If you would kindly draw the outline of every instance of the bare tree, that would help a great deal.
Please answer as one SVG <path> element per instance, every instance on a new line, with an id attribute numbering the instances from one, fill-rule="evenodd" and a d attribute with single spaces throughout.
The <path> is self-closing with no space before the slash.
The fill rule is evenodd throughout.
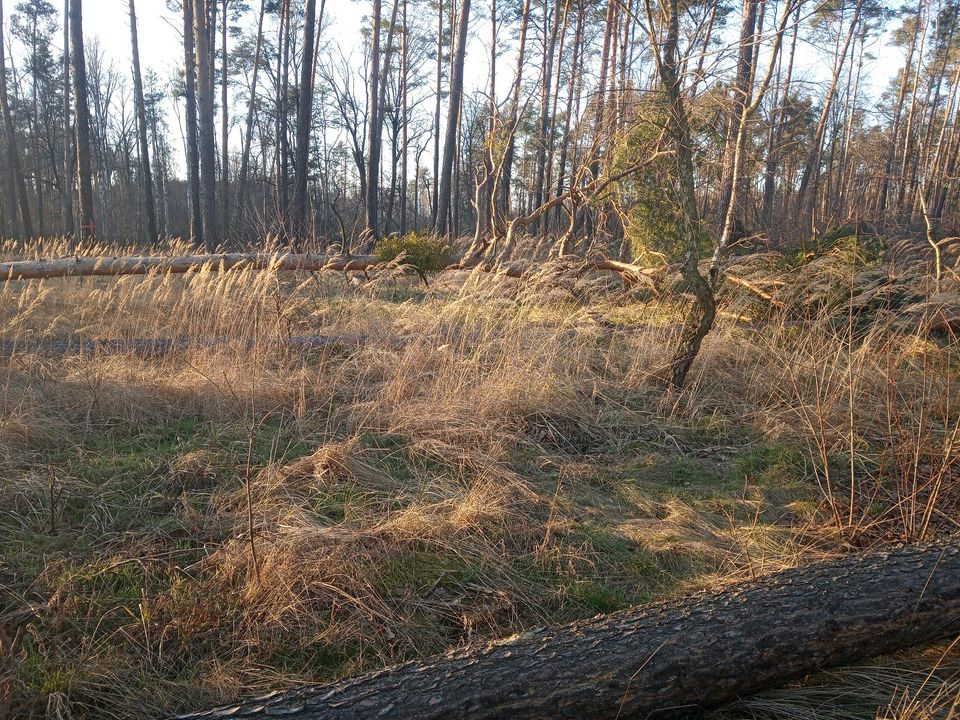
<path id="1" fill-rule="evenodd" d="M 155 242 L 158 238 L 152 176 L 149 152 L 149 146 L 143 85 L 140 62 L 137 21 L 135 6 L 135 0 L 129 0 L 129 8 L 131 35 L 132 61 L 139 148 L 142 197 L 146 228 L 146 238 L 148 242 Z"/>
<path id="2" fill-rule="evenodd" d="M 200 166 L 200 214 L 204 246 L 212 252 L 218 245 L 218 237 L 216 203 L 216 160 L 214 110 L 215 106 L 212 67 L 211 18 L 212 6 L 216 0 L 194 0 L 194 35 L 196 60 L 198 127 Z"/>
<path id="3" fill-rule="evenodd" d="M 70 29 L 76 139 L 78 202 L 80 226 L 80 237 L 85 239 L 95 236 L 95 227 L 93 205 L 92 174 L 90 155 L 91 151 L 90 132 L 90 115 L 87 94 L 87 81 L 82 18 L 82 0 L 71 0 L 70 11 Z"/>
<path id="4" fill-rule="evenodd" d="M 297 127 L 297 151 L 295 172 L 294 223 L 294 234 L 301 242 L 310 234 L 307 219 L 308 202 L 307 191 L 311 133 L 313 112 L 313 90 L 315 65 L 313 60 L 316 17 L 316 0 L 306 0 L 303 39 L 303 53 L 298 100 Z"/>
<path id="5" fill-rule="evenodd" d="M 22 168 L 8 95 L 3 28 L 3 6 L 0 0 L 0 111 L 3 120 L 7 163 L 7 194 L 10 213 L 16 212 L 15 208 L 19 209 L 20 222 L 23 234 L 28 237 L 33 236 L 33 228 L 24 174 Z"/>

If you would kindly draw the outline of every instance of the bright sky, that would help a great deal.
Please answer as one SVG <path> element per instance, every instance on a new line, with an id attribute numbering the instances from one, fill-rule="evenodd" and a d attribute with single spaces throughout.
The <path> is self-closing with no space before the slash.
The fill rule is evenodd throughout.
<path id="1" fill-rule="evenodd" d="M 182 63 L 182 24 L 178 16 L 167 9 L 165 0 L 136 0 L 141 58 L 144 73 L 148 68 L 156 71 L 162 81 L 168 80 Z M 85 35 L 89 38 L 98 37 L 107 58 L 114 61 L 122 72 L 129 72 L 130 54 L 130 40 L 128 0 L 84 0 Z M 338 43 L 348 52 L 362 41 L 360 31 L 364 16 L 370 12 L 370 0 L 326 0 L 325 19 L 325 39 Z M 474 0 L 471 21 L 473 38 L 468 49 L 467 91 L 484 85 L 487 72 L 487 51 L 485 47 L 489 33 L 486 0 Z M 878 97 L 903 62 L 899 51 L 888 44 L 889 30 L 882 37 L 874 40 L 868 51 L 878 58 L 864 67 L 864 91 L 869 96 Z M 798 50 L 797 78 L 819 81 L 829 74 L 830 69 L 823 64 L 822 56 L 814 48 L 801 46 Z M 171 103 L 169 123 L 172 132 L 177 138 L 179 125 Z M 256 18 L 252 12 L 245 22 L 254 23 Z M 255 0 L 250 3 L 255 10 L 259 3 Z M 63 0 L 53 0 L 55 5 L 61 5 Z"/>
<path id="2" fill-rule="evenodd" d="M 163 78 L 168 78 L 182 60 L 181 30 L 179 19 L 167 10 L 165 0 L 137 0 L 137 11 L 140 35 L 141 60 L 144 68 L 152 68 Z M 129 63 L 130 51 L 128 0 L 87 0 L 84 4 L 86 35 L 98 36 L 108 56 L 120 63 Z M 349 48 L 360 41 L 359 29 L 363 18 L 369 11 L 369 0 L 326 0 L 327 36 Z M 874 40 L 873 52 L 880 57 L 871 66 L 864 68 L 867 81 L 873 91 L 882 90 L 892 73 L 897 72 L 897 52 L 886 46 L 886 42 Z M 486 54 L 474 39 L 471 49 L 475 72 L 468 72 L 466 76 L 479 85 L 486 72 Z M 485 3 L 479 0 L 473 10 L 473 29 L 484 41 L 488 35 Z M 810 52 L 808 56 L 813 65 L 818 64 Z"/>
<path id="3" fill-rule="evenodd" d="M 141 62 L 145 70 L 152 67 L 162 78 L 168 77 L 182 62 L 182 20 L 167 9 L 165 0 L 136 0 L 136 9 L 138 22 Z M 128 0 L 84 0 L 84 18 L 85 34 L 89 37 L 98 36 L 109 57 L 121 63 L 130 63 L 130 38 Z M 356 0 L 327 0 L 325 13 L 333 27 L 339 30 L 353 28 L 356 32 L 353 40 L 350 32 L 336 33 L 339 41 L 347 45 L 360 39 L 359 31 L 361 20 L 368 10 L 369 3 Z M 252 6 L 257 10 L 258 4 L 253 1 Z"/>

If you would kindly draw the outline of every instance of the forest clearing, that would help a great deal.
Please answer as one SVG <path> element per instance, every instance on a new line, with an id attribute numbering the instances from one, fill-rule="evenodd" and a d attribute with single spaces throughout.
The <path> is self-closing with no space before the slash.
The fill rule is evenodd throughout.
<path id="1" fill-rule="evenodd" d="M 295 720 L 601 720 L 704 717 L 713 720 L 960 720 L 960 4 L 950 0 L 516 0 L 0 0 L 0 720 L 117 720 L 286 717 Z"/>
<path id="2" fill-rule="evenodd" d="M 5 282 L 0 288 L 4 340 L 20 343 L 4 352 L 1 539 L 6 638 L 21 643 L 2 676 L 12 712 L 80 717 L 155 717 L 297 684 L 347 676 L 477 641 L 709 589 L 885 545 L 949 536 L 957 530 L 957 380 L 956 305 L 932 299 L 909 255 L 880 265 L 857 256 L 856 238 L 842 238 L 798 273 L 783 254 L 747 255 L 727 271 L 745 282 L 726 284 L 718 320 L 683 391 L 666 391 L 663 379 L 685 310 L 682 297 L 622 283 L 618 274 L 584 271 L 579 259 L 545 259 L 521 279 L 481 270 L 440 272 L 427 287 L 401 264 L 352 283 L 347 274 L 245 270 Z M 957 702 L 956 654 L 950 646 L 935 647 L 813 677 L 807 684 L 753 697 L 715 717 L 938 717 Z M 122 348 L 42 349 L 41 338 L 175 338 L 188 342 L 157 355 Z M 284 341 L 311 334 L 332 340 L 306 350 Z M 20 246 L 3 259 L 35 257 L 37 248 Z M 91 256 L 117 255 L 117 248 L 90 247 Z M 770 288 L 765 298 L 743 285 Z"/>

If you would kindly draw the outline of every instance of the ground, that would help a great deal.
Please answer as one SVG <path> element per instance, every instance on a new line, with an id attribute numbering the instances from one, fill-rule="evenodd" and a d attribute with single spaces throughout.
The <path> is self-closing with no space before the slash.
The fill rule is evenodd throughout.
<path id="1" fill-rule="evenodd" d="M 882 282 L 884 264 L 836 256 L 816 274 L 829 288 L 786 285 L 809 258 L 767 258 L 764 273 L 779 268 L 774 303 L 755 264 L 738 269 L 742 294 L 724 291 L 722 315 L 682 393 L 662 384 L 685 301 L 668 288 L 624 288 L 618 278 L 579 272 L 575 262 L 557 262 L 519 281 L 484 272 L 440 274 L 426 289 L 416 276 L 392 270 L 369 278 L 263 272 L 11 282 L 0 285 L 0 318 L 7 347 L 0 359 L 0 703 L 22 717 L 138 718 L 202 707 L 265 689 L 330 679 L 538 625 L 561 622 L 724 584 L 843 553 L 956 532 L 958 432 L 957 343 L 921 281 Z M 729 708 L 722 717 L 947 717 L 960 697 L 953 654 L 940 647 L 824 675 Z M 183 343 L 164 352 L 85 345 L 80 353 L 42 345 L 50 340 L 175 338 Z M 50 247 L 7 247 L 4 258 L 56 253 Z"/>

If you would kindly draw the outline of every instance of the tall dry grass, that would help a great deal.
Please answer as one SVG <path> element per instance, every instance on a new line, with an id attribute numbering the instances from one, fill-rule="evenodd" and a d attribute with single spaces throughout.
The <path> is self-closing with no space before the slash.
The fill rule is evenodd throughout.
<path id="1" fill-rule="evenodd" d="M 0 358 L 0 623 L 8 629 L 7 664 L 0 666 L 0 702 L 31 717 L 147 717 L 275 686 L 355 672 L 545 622 L 556 622 L 687 589 L 745 578 L 877 542 L 921 539 L 955 531 L 957 511 L 957 343 L 937 325 L 933 305 L 855 304 L 863 266 L 831 266 L 825 293 L 778 276 L 776 304 L 745 290 L 725 297 L 723 321 L 707 341 L 685 391 L 666 393 L 661 382 L 684 309 L 670 295 L 643 297 L 565 261 L 548 264 L 522 282 L 483 272 L 441 275 L 428 290 L 396 268 L 362 281 L 340 275 L 299 276 L 265 270 L 0 284 L 1 337 L 27 347 Z M 49 339 L 178 338 L 190 346 L 158 357 L 96 349 L 62 356 L 28 348 Z M 2 248 L 0 256 L 35 257 L 65 253 L 116 254 L 117 249 L 42 244 Z M 321 334 L 335 340 L 307 351 L 287 341 Z M 920 299 L 930 290 L 910 281 Z"/>

